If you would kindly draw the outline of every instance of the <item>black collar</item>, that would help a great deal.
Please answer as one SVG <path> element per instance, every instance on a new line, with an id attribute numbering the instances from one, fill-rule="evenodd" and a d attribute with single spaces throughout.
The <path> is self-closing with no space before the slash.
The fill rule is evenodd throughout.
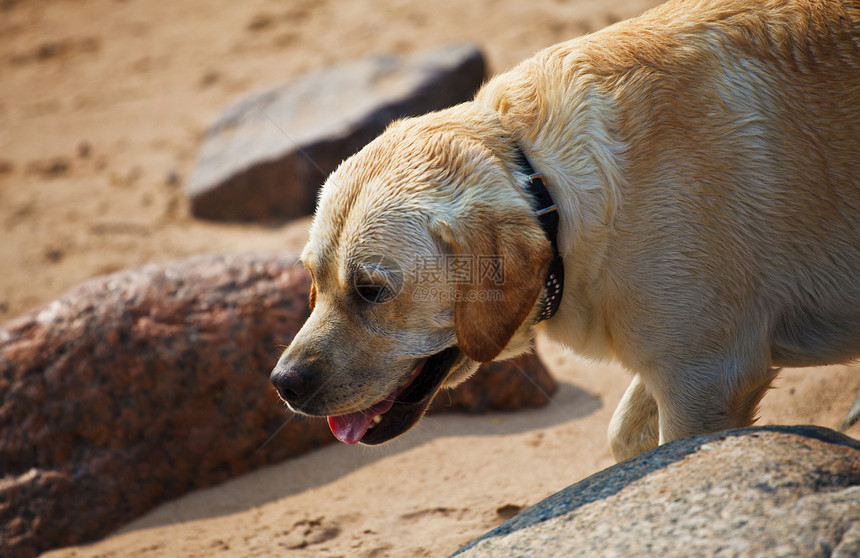
<path id="1" fill-rule="evenodd" d="M 533 207 L 542 228 L 551 244 L 553 255 L 549 265 L 540 300 L 540 310 L 536 319 L 536 323 L 551 318 L 556 312 L 560 305 L 564 283 L 564 271 L 563 262 L 558 249 L 557 237 L 559 221 L 558 209 L 543 181 L 543 176 L 534 170 L 524 153 L 520 151 L 519 156 L 521 168 L 528 178 L 524 188 L 531 198 Z"/>

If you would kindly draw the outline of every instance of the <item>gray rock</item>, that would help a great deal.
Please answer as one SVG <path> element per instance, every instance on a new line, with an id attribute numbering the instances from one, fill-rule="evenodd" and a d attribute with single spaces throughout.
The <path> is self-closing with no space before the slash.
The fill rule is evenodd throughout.
<path id="1" fill-rule="evenodd" d="M 231 105 L 218 117 L 204 139 L 196 166 L 187 185 L 193 216 L 216 220 L 284 220 L 313 213 L 318 187 L 341 161 L 354 153 L 379 134 L 393 119 L 421 114 L 470 100 L 486 76 L 485 62 L 479 48 L 460 44 L 406 57 L 375 56 L 308 74 L 293 81 L 243 98 Z"/>
<path id="2" fill-rule="evenodd" d="M 821 556 L 860 557 L 860 442 L 828 429 L 809 426 L 748 428 L 695 437 L 664 445 L 596 474 L 544 500 L 453 554 L 459 558 L 606 556 Z"/>

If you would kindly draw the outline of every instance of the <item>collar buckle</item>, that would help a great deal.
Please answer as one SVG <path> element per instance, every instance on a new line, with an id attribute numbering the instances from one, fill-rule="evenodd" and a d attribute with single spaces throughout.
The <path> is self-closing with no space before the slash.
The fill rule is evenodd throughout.
<path id="1" fill-rule="evenodd" d="M 534 172 L 526 176 L 530 184 L 534 185 L 538 183 L 539 187 L 546 188 L 543 184 L 544 176 L 540 173 Z M 536 210 L 536 213 L 538 217 L 557 211 L 557 206 L 554 202 L 550 205 Z"/>
<path id="2" fill-rule="evenodd" d="M 557 211 L 557 207 L 556 204 L 554 204 L 550 206 L 536 211 L 536 215 L 539 217 L 553 212 Z"/>

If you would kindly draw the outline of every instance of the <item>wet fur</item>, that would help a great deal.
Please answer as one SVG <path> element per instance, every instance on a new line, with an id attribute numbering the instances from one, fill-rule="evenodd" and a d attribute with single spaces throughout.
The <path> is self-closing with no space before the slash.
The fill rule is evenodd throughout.
<path id="1" fill-rule="evenodd" d="M 637 18 L 546 50 L 486 84 L 471 103 L 397 123 L 331 175 L 323 190 L 303 260 L 314 275 L 313 314 L 280 361 L 283 366 L 304 366 L 319 380 L 315 400 L 303 411 L 317 413 L 353 412 L 373 404 L 408 377 L 417 359 L 457 342 L 470 358 L 452 372 L 447 385 L 460 383 L 483 361 L 510 357 L 526 349 L 537 331 L 591 358 L 618 360 L 636 376 L 609 427 L 615 458 L 624 459 L 660 443 L 694 434 L 750 424 L 778 368 L 845 362 L 860 355 L 860 4 L 856 2 L 796 0 L 730 1 L 672 1 Z M 506 259 L 503 303 L 465 301 L 468 291 L 490 287 L 478 284 L 442 285 L 456 300 L 415 301 L 427 277 L 406 273 L 399 281 L 400 295 L 383 305 L 360 305 L 352 294 L 355 272 L 382 260 L 403 271 L 444 254 L 497 254 Z M 532 327 L 550 249 L 520 187 L 525 179 L 515 159 L 519 147 L 544 178 L 560 210 L 559 242 L 567 276 L 560 310 L 553 319 Z"/>

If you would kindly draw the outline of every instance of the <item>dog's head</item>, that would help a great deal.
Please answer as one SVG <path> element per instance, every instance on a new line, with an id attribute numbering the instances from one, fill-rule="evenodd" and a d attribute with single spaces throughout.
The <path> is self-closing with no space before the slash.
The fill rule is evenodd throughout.
<path id="1" fill-rule="evenodd" d="M 272 372 L 272 382 L 294 411 L 328 418 L 333 432 L 343 442 L 382 443 L 408 430 L 421 418 L 440 386 L 450 387 L 463 381 L 483 362 L 510 357 L 529 349 L 536 306 L 552 251 L 521 187 L 524 178 L 517 169 L 514 146 L 492 114 L 471 104 L 395 123 L 385 133 L 339 167 L 325 182 L 302 261 L 314 277 L 310 300 L 312 313 Z"/>

